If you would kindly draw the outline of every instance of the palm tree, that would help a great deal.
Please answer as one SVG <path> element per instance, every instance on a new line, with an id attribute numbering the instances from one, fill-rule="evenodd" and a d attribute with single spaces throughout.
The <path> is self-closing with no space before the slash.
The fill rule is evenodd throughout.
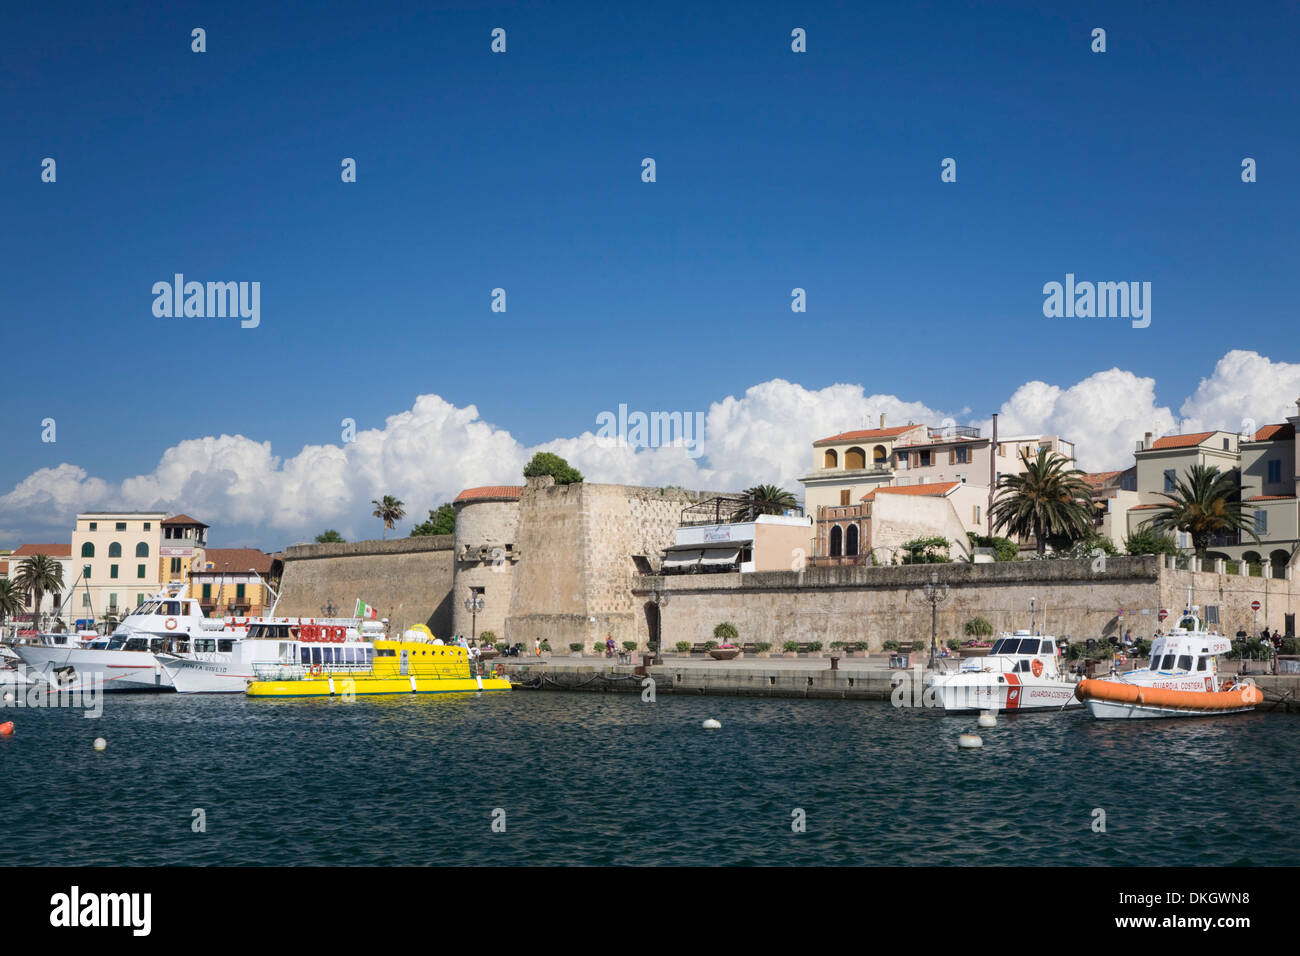
<path id="1" fill-rule="evenodd" d="M 762 484 L 745 489 L 743 493 L 749 500 L 747 504 L 733 513 L 731 517 L 732 522 L 752 520 L 755 516 L 763 514 L 780 514 L 788 508 L 798 506 L 794 494 L 776 485 Z"/>
<path id="2" fill-rule="evenodd" d="M 1257 543 L 1260 539 L 1254 529 L 1254 518 L 1239 499 L 1239 487 L 1233 472 L 1221 472 L 1214 466 L 1198 464 L 1191 467 L 1185 479 L 1176 479 L 1173 493 L 1160 493 L 1169 503 L 1160 505 L 1155 514 L 1143 524 L 1159 532 L 1177 530 L 1190 533 L 1195 554 L 1203 559 L 1209 547 L 1211 537 L 1216 534 L 1244 532 L 1252 536 Z"/>
<path id="3" fill-rule="evenodd" d="M 23 609 L 23 592 L 16 586 L 15 582 L 7 578 L 0 578 L 0 624 L 2 624 L 10 617 L 21 613 Z"/>
<path id="4" fill-rule="evenodd" d="M 1032 461 L 1023 450 L 1019 456 L 1024 469 L 1023 473 L 1003 475 L 998 482 L 998 494 L 990 513 L 995 530 L 1006 529 L 1010 534 L 1022 537 L 1034 536 L 1039 557 L 1045 555 L 1048 537 L 1082 538 L 1094 530 L 1091 487 L 1083 480 L 1084 471 L 1068 467 L 1070 459 L 1041 447 Z"/>
<path id="5" fill-rule="evenodd" d="M 43 597 L 46 592 L 62 591 L 64 585 L 62 563 L 51 557 L 39 554 L 26 557 L 19 565 L 13 580 L 23 593 L 30 593 L 34 596 L 33 625 L 39 631 L 39 619 Z"/>
<path id="6" fill-rule="evenodd" d="M 396 522 L 405 516 L 403 502 L 390 495 L 386 495 L 380 500 L 371 500 L 376 507 L 373 516 L 381 519 L 384 524 L 384 532 L 383 536 L 386 540 L 386 531 L 394 528 Z"/>

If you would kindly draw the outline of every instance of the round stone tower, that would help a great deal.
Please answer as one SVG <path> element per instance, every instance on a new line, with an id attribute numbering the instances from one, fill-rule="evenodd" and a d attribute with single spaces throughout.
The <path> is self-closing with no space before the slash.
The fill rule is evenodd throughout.
<path id="1" fill-rule="evenodd" d="M 452 503 L 456 511 L 454 565 L 454 583 L 452 595 L 453 633 L 470 638 L 491 630 L 500 641 L 505 639 L 505 621 L 510 607 L 513 570 L 517 560 L 516 537 L 520 496 L 523 490 L 521 486 L 486 486 L 463 490 Z M 466 601 L 476 596 L 482 599 L 483 607 L 474 615 L 466 606 Z"/>

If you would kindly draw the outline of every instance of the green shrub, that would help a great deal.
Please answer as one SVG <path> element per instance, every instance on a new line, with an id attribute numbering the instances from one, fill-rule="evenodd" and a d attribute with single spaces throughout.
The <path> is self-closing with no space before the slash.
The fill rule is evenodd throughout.
<path id="1" fill-rule="evenodd" d="M 543 640 L 540 645 L 540 649 L 544 652 L 551 652 L 552 648 L 548 640 Z"/>
<path id="2" fill-rule="evenodd" d="M 882 649 L 886 651 L 898 651 L 901 645 L 899 641 L 890 639 L 892 640 L 887 640 L 882 643 Z"/>
<path id="3" fill-rule="evenodd" d="M 1170 536 L 1159 532 L 1151 528 L 1139 528 L 1127 536 L 1123 541 L 1125 551 L 1128 555 L 1163 554 L 1177 555 L 1179 551 L 1176 541 Z"/>
<path id="4" fill-rule="evenodd" d="M 812 641 L 807 644 L 807 650 L 810 652 L 820 652 L 823 648 L 823 643 L 819 641 Z"/>
<path id="5" fill-rule="evenodd" d="M 600 654 L 605 652 L 606 646 L 603 641 L 597 641 L 593 643 L 593 649 L 595 653 Z"/>
<path id="6" fill-rule="evenodd" d="M 637 649 L 638 643 L 635 641 L 625 641 L 621 643 L 625 651 L 633 651 Z"/>
<path id="7" fill-rule="evenodd" d="M 496 645 L 498 638 L 494 631 L 488 630 L 482 632 L 479 636 L 478 640 L 485 644 Z"/>
<path id="8" fill-rule="evenodd" d="M 767 652 L 771 650 L 772 644 L 769 642 L 756 642 L 754 646 L 757 652 Z"/>
<path id="9" fill-rule="evenodd" d="M 945 642 L 948 649 L 955 651 L 960 649 L 961 643 L 958 638 L 950 638 Z"/>
<path id="10" fill-rule="evenodd" d="M 548 452 L 537 452 L 524 469 L 524 477 L 537 477 L 547 475 L 553 477 L 556 485 L 575 483 L 584 481 L 582 474 L 570 466 L 568 462 L 559 456 Z"/>
<path id="11" fill-rule="evenodd" d="M 737 628 L 731 622 L 722 622 L 713 628 L 713 637 L 722 643 L 734 643 L 739 636 Z"/>
<path id="12" fill-rule="evenodd" d="M 842 650 L 846 646 L 845 642 L 841 641 L 834 641 L 830 643 L 829 647 L 831 651 Z"/>
<path id="13" fill-rule="evenodd" d="M 675 643 L 675 648 L 678 653 L 688 653 L 691 651 L 692 647 L 691 643 L 687 641 L 679 641 Z"/>
<path id="14" fill-rule="evenodd" d="M 921 652 L 926 651 L 929 645 L 926 640 L 917 640 L 912 642 L 912 648 L 913 652 Z"/>
<path id="15" fill-rule="evenodd" d="M 788 653 L 793 652 L 797 652 L 799 649 L 799 643 L 796 641 L 790 640 L 792 641 L 787 641 L 782 644 L 783 651 Z"/>
<path id="16" fill-rule="evenodd" d="M 571 652 L 580 652 L 583 648 L 583 644 L 579 642 L 574 642 L 569 644 L 569 648 Z"/>
<path id="17" fill-rule="evenodd" d="M 963 629 L 965 635 L 969 637 L 984 637 L 994 634 L 994 629 L 990 622 L 981 617 L 973 617 L 965 622 Z"/>
<path id="18" fill-rule="evenodd" d="M 710 651 L 714 649 L 718 646 L 718 642 L 713 640 L 707 640 L 703 645 L 706 651 Z"/>
<path id="19" fill-rule="evenodd" d="M 865 651 L 869 650 L 869 643 L 866 641 L 859 641 L 854 643 L 853 648 L 858 651 Z"/>

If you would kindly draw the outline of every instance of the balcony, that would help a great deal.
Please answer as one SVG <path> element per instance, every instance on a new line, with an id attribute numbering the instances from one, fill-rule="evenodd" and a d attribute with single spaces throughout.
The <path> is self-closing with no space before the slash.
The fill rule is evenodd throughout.
<path id="1" fill-rule="evenodd" d="M 842 567 L 865 566 L 870 564 L 870 555 L 864 553 L 855 555 L 825 556 L 816 556 L 811 559 L 812 567 Z"/>

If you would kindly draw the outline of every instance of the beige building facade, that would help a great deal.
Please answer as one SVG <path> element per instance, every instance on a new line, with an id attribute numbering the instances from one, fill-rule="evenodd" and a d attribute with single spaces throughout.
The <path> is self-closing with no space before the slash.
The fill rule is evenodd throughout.
<path id="1" fill-rule="evenodd" d="M 78 514 L 71 544 L 72 580 L 67 582 L 70 588 L 76 581 L 76 590 L 68 613 L 76 619 L 92 619 L 101 623 L 106 617 L 119 618 L 158 590 L 161 584 L 159 572 L 159 556 L 162 539 L 162 524 L 167 512 L 89 512 Z"/>

